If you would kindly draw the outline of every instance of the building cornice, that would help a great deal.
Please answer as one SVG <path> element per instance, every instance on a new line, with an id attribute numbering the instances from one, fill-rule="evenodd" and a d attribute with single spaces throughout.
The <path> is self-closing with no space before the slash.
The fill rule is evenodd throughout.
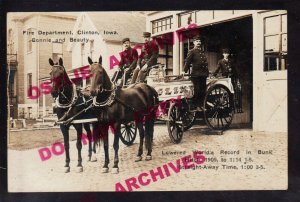
<path id="1" fill-rule="evenodd" d="M 61 19 L 75 20 L 74 21 L 77 19 L 77 16 L 72 16 L 63 14 L 53 13 L 48 13 L 44 12 L 46 13 L 33 13 L 28 15 L 24 17 L 25 16 L 17 16 L 13 17 L 12 21 L 17 21 L 24 22 L 34 17 L 40 16 L 56 18 Z"/>

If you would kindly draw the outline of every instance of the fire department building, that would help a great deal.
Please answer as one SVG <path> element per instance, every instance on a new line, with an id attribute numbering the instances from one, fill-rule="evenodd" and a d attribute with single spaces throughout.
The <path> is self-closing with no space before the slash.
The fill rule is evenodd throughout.
<path id="1" fill-rule="evenodd" d="M 162 38 L 164 45 L 160 47 L 159 62 L 166 65 L 166 72 L 170 75 L 177 75 L 182 72 L 185 59 L 188 51 L 193 45 L 191 38 L 192 33 L 196 30 L 200 35 L 202 39 L 202 47 L 207 55 L 209 67 L 209 71 L 212 72 L 216 69 L 217 63 L 222 57 L 222 48 L 229 48 L 231 52 L 231 56 L 235 62 L 242 87 L 243 95 L 242 101 L 243 105 L 243 113 L 236 115 L 234 119 L 235 123 L 242 123 L 252 127 L 254 131 L 262 131 L 287 132 L 287 68 L 288 64 L 287 57 L 287 11 L 279 10 L 272 11 L 260 10 L 253 11 L 249 10 L 228 10 L 224 11 L 218 10 L 203 11 L 162 11 L 148 12 L 146 20 L 146 25 L 147 31 L 151 32 L 154 38 Z"/>

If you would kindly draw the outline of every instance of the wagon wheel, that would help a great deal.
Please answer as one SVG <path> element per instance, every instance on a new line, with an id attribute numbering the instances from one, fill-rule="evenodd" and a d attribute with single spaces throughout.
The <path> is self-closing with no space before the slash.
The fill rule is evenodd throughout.
<path id="1" fill-rule="evenodd" d="M 122 124 L 121 125 L 121 134 L 120 138 L 123 143 L 128 146 L 132 145 L 136 137 L 137 132 L 137 128 L 134 122 L 128 122 L 130 123 Z"/>
<path id="2" fill-rule="evenodd" d="M 183 125 L 183 130 L 185 131 L 191 128 L 193 125 L 196 119 L 196 112 L 191 112 L 189 111 L 189 107 L 186 99 L 182 99 L 182 113 L 183 119 L 182 117 Z"/>
<path id="3" fill-rule="evenodd" d="M 233 96 L 229 90 L 228 88 L 223 85 L 219 84 L 217 84 L 208 89 L 208 90 L 205 96 L 204 105 L 204 118 L 207 125 L 211 128 L 217 130 L 223 130 L 227 129 L 230 125 L 232 121 L 234 113 L 234 105 Z"/>
<path id="4" fill-rule="evenodd" d="M 168 131 L 170 138 L 172 142 L 177 144 L 178 143 L 181 141 L 183 135 L 183 131 L 182 116 L 181 111 L 178 105 L 177 104 L 172 102 L 170 105 L 168 113 L 168 118 L 167 123 Z"/>

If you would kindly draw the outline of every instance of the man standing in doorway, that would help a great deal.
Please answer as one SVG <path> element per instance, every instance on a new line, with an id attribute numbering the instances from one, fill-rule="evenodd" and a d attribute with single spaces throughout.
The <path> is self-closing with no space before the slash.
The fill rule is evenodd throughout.
<path id="1" fill-rule="evenodd" d="M 117 83 L 118 79 L 121 79 L 125 73 L 125 82 L 124 84 L 125 86 L 128 79 L 136 67 L 137 66 L 138 54 L 137 50 L 131 48 L 130 39 L 128 38 L 124 38 L 122 41 L 124 51 L 120 53 L 121 60 L 120 61 L 118 67 L 118 69 L 114 74 L 112 78 L 113 83 Z M 123 86 L 123 78 L 120 85 L 121 86 Z"/>
<path id="2" fill-rule="evenodd" d="M 141 52 L 141 54 L 139 57 L 138 61 L 138 65 L 133 74 L 133 77 L 131 83 L 140 82 L 144 82 L 148 72 L 151 68 L 153 66 L 157 64 L 157 60 L 159 51 L 159 48 L 155 40 L 151 40 L 151 33 L 148 32 L 144 32 L 143 35 L 145 42 L 143 45 Z"/>
<path id="3" fill-rule="evenodd" d="M 236 66 L 231 58 L 229 58 L 230 52 L 231 51 L 227 48 L 226 48 L 222 50 L 223 57 L 224 58 L 218 61 L 218 62 L 216 71 L 212 74 L 215 76 L 217 76 L 219 72 L 221 72 L 221 76 L 231 78 L 231 81 L 234 88 L 235 94 L 234 92 L 235 100 L 235 106 L 236 112 L 242 113 L 242 90 L 237 71 Z"/>
<path id="4" fill-rule="evenodd" d="M 200 36 L 198 36 L 198 35 L 194 37 L 194 42 L 193 40 L 194 48 L 190 50 L 189 50 L 184 67 L 184 71 L 187 72 L 190 68 L 190 66 L 192 63 L 191 80 L 193 82 L 194 88 L 194 93 L 193 102 L 191 106 L 191 110 L 195 110 L 197 107 L 200 111 L 199 107 L 201 108 L 203 106 L 203 102 L 206 90 L 206 81 L 209 73 L 208 68 L 207 58 L 204 52 L 201 47 L 202 42 Z"/>
<path id="5" fill-rule="evenodd" d="M 218 62 L 216 71 L 212 74 L 215 76 L 217 76 L 217 75 L 220 71 L 222 75 L 222 77 L 228 77 L 232 79 L 233 84 L 239 84 L 237 72 L 236 68 L 234 64 L 234 63 L 230 57 L 229 59 L 230 52 L 228 48 L 224 48 L 222 51 L 223 57 L 224 58 L 218 61 Z"/>
<path id="6" fill-rule="evenodd" d="M 236 78 L 237 76 L 236 70 L 232 60 L 229 56 L 230 55 L 229 50 L 228 48 L 224 48 L 222 51 L 223 57 L 223 59 L 219 60 L 218 63 L 216 71 L 213 74 L 215 77 L 220 71 L 222 75 L 224 77 Z"/>

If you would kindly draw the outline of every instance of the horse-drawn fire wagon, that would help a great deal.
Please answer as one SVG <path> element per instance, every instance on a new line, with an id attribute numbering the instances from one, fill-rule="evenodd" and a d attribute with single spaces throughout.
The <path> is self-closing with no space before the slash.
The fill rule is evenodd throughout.
<path id="1" fill-rule="evenodd" d="M 188 74 L 167 76 L 165 74 L 164 66 L 160 64 L 152 68 L 147 78 L 147 84 L 153 87 L 157 92 L 159 96 L 159 106 L 156 119 L 167 123 L 168 131 L 170 138 L 173 143 L 180 143 L 185 131 L 192 127 L 195 122 L 197 114 L 204 119 L 208 127 L 214 130 L 222 131 L 227 129 L 231 123 L 235 112 L 241 112 L 241 92 L 235 93 L 234 87 L 230 78 L 222 78 L 208 77 L 207 82 L 207 89 L 203 106 L 198 110 L 190 110 L 191 99 L 194 93 L 193 83 L 191 81 Z M 137 135 L 137 129 L 134 122 L 131 122 L 121 125 L 121 133 L 120 140 L 126 145 L 132 145 Z M 89 119 L 77 120 L 73 120 L 72 123 L 88 123 L 97 122 L 97 118 L 87 118 Z"/>
<path id="2" fill-rule="evenodd" d="M 151 69 L 147 78 L 147 84 L 155 88 L 158 93 L 160 102 L 156 120 L 166 121 L 170 138 L 173 143 L 179 143 L 181 140 L 185 131 L 192 127 L 195 122 L 197 114 L 204 119 L 208 127 L 214 130 L 222 131 L 227 129 L 230 125 L 232 121 L 234 113 L 238 112 L 242 112 L 241 107 L 241 93 L 240 86 L 235 89 L 230 78 L 222 78 L 208 77 L 207 82 L 207 89 L 203 105 L 200 110 L 190 110 L 191 99 L 194 93 L 193 84 L 189 78 L 188 74 L 184 75 L 168 76 L 165 75 L 164 65 L 158 65 Z M 123 143 L 127 145 L 131 145 L 135 139 L 137 131 L 133 122 L 131 122 L 122 126 L 122 136 L 120 137 Z"/>
<path id="3" fill-rule="evenodd" d="M 75 86 L 67 76 L 64 68 L 62 58 L 57 65 L 49 58 L 49 62 L 52 67 L 51 76 L 51 80 L 55 80 L 60 82 L 53 82 L 53 87 L 51 93 L 55 99 L 58 109 L 57 114 L 59 119 L 57 123 L 61 124 L 61 128 L 66 146 L 66 172 L 70 171 L 69 163 L 70 163 L 68 144 L 69 135 L 68 131 L 71 123 L 77 131 L 78 166 L 79 172 L 82 172 L 81 143 L 82 127 L 82 123 L 88 134 L 89 142 L 89 160 L 92 157 L 91 134 L 89 123 L 95 122 L 93 128 L 95 129 L 101 126 L 100 130 L 104 140 L 105 159 L 104 172 L 108 172 L 108 127 L 113 126 L 115 134 L 114 141 L 115 158 L 113 171 L 118 174 L 118 136 L 124 144 L 130 145 L 134 142 L 138 128 L 141 140 L 136 161 L 142 160 L 144 136 L 147 153 L 146 160 L 151 160 L 152 144 L 154 128 L 154 119 L 166 121 L 170 138 L 172 142 L 179 143 L 182 139 L 184 131 L 188 129 L 194 124 L 197 114 L 201 113 L 207 125 L 214 130 L 224 130 L 228 128 L 232 121 L 235 110 L 241 111 L 241 101 L 240 90 L 236 91 L 232 83 L 231 78 L 209 78 L 207 81 L 207 87 L 203 105 L 197 110 L 190 110 L 191 102 L 194 92 L 194 87 L 188 75 L 166 76 L 163 65 L 159 65 L 152 67 L 147 78 L 147 85 L 142 83 L 122 87 L 118 87 L 110 79 L 102 65 L 102 58 L 100 55 L 99 62 L 94 62 L 88 57 L 93 77 L 90 92 L 91 97 L 87 97 L 81 92 L 78 93 Z M 98 134 L 96 131 L 93 135 Z M 145 121 L 144 125 L 141 121 Z"/>

